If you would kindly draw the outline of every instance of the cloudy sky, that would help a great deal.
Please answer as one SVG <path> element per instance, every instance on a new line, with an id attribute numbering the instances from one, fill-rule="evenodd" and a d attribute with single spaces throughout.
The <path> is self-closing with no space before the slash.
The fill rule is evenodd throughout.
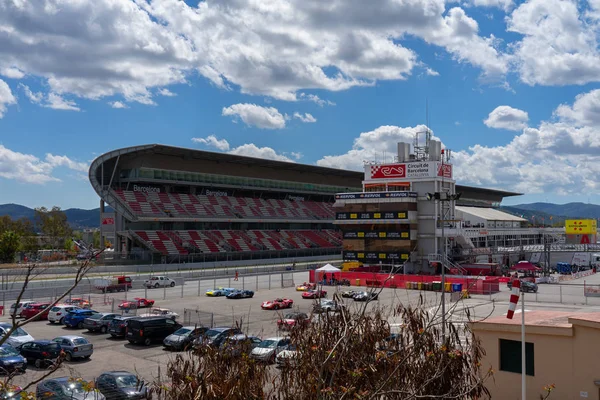
<path id="1" fill-rule="evenodd" d="M 98 155 L 115 148 L 148 143 L 158 143 L 340 168 L 360 169 L 364 160 L 389 160 L 397 142 L 411 140 L 415 132 L 425 129 L 428 102 L 430 129 L 453 151 L 456 178 L 463 184 L 512 190 L 527 194 L 510 202 L 600 202 L 600 53 L 599 48 L 600 0 L 579 1 L 569 0 L 213 0 L 199 1 L 165 0 L 0 0 L 0 203 L 91 208 L 99 203 L 86 178 L 88 164 Z"/>

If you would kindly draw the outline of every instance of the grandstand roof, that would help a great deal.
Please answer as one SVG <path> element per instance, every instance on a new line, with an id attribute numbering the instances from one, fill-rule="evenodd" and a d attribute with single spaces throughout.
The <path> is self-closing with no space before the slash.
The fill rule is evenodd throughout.
<path id="1" fill-rule="evenodd" d="M 456 210 L 488 221 L 507 221 L 526 222 L 527 220 L 523 218 L 497 210 L 492 208 L 478 207 L 456 206 Z"/>

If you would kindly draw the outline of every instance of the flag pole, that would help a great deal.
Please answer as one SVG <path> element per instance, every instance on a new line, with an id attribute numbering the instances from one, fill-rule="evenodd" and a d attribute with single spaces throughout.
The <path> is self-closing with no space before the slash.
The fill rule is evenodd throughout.
<path id="1" fill-rule="evenodd" d="M 521 359 L 522 377 L 522 400 L 526 400 L 526 353 L 525 330 L 525 295 L 524 291 L 521 295 L 521 339 L 522 343 L 521 350 L 521 355 L 522 361 Z"/>

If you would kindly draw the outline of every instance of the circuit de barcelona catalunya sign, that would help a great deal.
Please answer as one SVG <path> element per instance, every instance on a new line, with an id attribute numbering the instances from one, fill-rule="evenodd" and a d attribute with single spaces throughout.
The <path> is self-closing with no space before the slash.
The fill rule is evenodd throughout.
<path id="1" fill-rule="evenodd" d="M 396 181 L 403 180 L 408 180 L 422 178 L 432 178 L 437 177 L 452 178 L 452 165 L 436 161 L 426 162 L 417 161 L 419 162 L 390 164 L 370 165 L 365 165 L 365 180 L 380 180 L 387 179 Z"/>

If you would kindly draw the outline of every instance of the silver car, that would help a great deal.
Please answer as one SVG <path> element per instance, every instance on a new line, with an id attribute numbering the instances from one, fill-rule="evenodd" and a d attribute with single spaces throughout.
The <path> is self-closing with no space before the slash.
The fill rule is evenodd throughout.
<path id="1" fill-rule="evenodd" d="M 95 332 L 99 331 L 102 333 L 107 333 L 110 322 L 119 314 L 109 313 L 98 313 L 92 315 L 85 318 L 83 322 L 83 327 L 91 332 Z"/>
<path id="2" fill-rule="evenodd" d="M 93 353 L 93 344 L 89 342 L 86 338 L 74 335 L 67 335 L 54 338 L 52 341 L 58 343 L 61 347 L 61 348 L 65 353 L 65 360 L 70 361 L 77 358 L 81 358 L 88 359 Z"/>
<path id="3" fill-rule="evenodd" d="M 4 335 L 9 334 L 8 339 L 6 339 L 5 343 L 17 349 L 23 344 L 34 340 L 35 339 L 22 328 L 20 327 L 13 330 L 13 327 L 11 323 L 0 323 L 0 338 L 6 336 Z"/>
<path id="4" fill-rule="evenodd" d="M 88 390 L 81 382 L 74 380 L 70 377 L 60 377 L 45 380 L 39 383 L 36 388 L 36 398 L 39 399 L 66 400 L 105 400 L 105 396 L 98 391 L 93 389 Z"/>
<path id="5" fill-rule="evenodd" d="M 252 358 L 262 361 L 271 363 L 275 361 L 277 355 L 283 350 L 287 350 L 291 342 L 289 337 L 272 337 L 264 340 L 255 347 L 250 354 Z"/>

